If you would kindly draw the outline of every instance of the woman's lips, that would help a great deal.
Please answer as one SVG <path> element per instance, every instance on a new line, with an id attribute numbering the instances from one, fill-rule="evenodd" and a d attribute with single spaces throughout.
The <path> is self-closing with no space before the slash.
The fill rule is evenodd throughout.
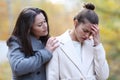
<path id="1" fill-rule="evenodd" d="M 83 38 L 81 39 L 86 40 L 88 38 Z"/>
<path id="2" fill-rule="evenodd" d="M 43 30 L 43 32 L 47 32 L 47 30 Z"/>

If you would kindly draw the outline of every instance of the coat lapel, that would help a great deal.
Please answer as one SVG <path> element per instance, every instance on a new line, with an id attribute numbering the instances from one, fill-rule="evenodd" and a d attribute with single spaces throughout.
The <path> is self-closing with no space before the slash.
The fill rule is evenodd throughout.
<path id="1" fill-rule="evenodd" d="M 80 65 L 82 65 L 81 62 L 81 61 L 77 54 L 75 50 L 75 47 L 74 47 L 71 39 L 69 35 L 68 31 L 62 35 L 61 38 L 63 39 L 60 39 L 61 46 L 60 47 L 63 52 L 69 59 L 76 67 L 80 72 L 83 76 L 84 76 L 83 70 L 84 71 L 82 66 Z"/>
<path id="2" fill-rule="evenodd" d="M 33 51 L 37 51 L 44 48 L 44 47 L 41 41 L 37 39 L 33 36 L 29 37 L 31 38 L 31 43 L 33 50 Z"/>
<path id="3" fill-rule="evenodd" d="M 76 52 L 73 45 L 72 45 L 70 41 L 69 43 L 64 45 L 65 46 L 61 46 L 61 48 L 64 53 L 70 60 L 76 67 L 81 73 L 82 75 L 83 73 L 83 69 L 81 65 L 82 65 L 80 61 L 80 57 L 79 59 L 78 55 L 76 55 Z"/>

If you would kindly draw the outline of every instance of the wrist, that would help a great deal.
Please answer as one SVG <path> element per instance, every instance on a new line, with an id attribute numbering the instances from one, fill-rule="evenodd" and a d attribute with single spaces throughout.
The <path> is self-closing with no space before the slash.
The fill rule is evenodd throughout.
<path id="1" fill-rule="evenodd" d="M 94 47 L 100 44 L 100 42 L 95 43 L 97 42 L 94 42 L 93 48 Z"/>

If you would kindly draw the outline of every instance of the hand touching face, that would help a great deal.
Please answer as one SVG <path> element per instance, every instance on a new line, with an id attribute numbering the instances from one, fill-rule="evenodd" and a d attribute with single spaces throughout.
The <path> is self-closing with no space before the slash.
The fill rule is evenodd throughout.
<path id="1" fill-rule="evenodd" d="M 91 37 L 93 38 L 94 42 L 94 46 L 98 45 L 100 42 L 99 28 L 97 24 L 92 24 L 89 22 L 85 22 L 87 23 L 82 23 L 75 28 L 75 34 L 76 40 L 82 43 L 83 42 Z"/>
<path id="2" fill-rule="evenodd" d="M 92 26 L 91 24 L 91 30 L 94 42 L 94 46 L 96 46 L 100 43 L 100 39 L 99 28 L 97 24 L 93 24 Z"/>

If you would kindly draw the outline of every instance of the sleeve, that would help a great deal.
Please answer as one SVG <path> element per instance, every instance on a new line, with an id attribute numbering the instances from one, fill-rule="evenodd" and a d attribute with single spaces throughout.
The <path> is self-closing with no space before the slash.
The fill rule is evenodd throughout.
<path id="1" fill-rule="evenodd" d="M 57 49 L 53 52 L 53 56 L 49 63 L 47 64 L 46 69 L 46 74 L 47 80 L 59 80 L 59 58 L 58 54 Z"/>
<path id="2" fill-rule="evenodd" d="M 16 42 L 18 41 L 15 41 L 10 43 L 11 46 L 9 48 L 8 57 L 13 73 L 14 73 L 19 76 L 22 75 L 34 72 L 38 69 L 45 63 L 49 61 L 52 57 L 52 54 L 48 51 L 46 49 L 42 49 L 36 52 L 34 56 L 28 57 L 27 58 L 25 57 L 23 52 L 21 52 L 20 45 Z"/>
<path id="3" fill-rule="evenodd" d="M 105 55 L 105 51 L 101 43 L 95 47 L 94 48 L 95 54 L 94 52 L 95 56 L 94 60 L 95 66 L 95 70 L 96 76 L 98 80 L 106 80 L 108 78 L 109 74 L 109 69 L 107 61 Z"/>

